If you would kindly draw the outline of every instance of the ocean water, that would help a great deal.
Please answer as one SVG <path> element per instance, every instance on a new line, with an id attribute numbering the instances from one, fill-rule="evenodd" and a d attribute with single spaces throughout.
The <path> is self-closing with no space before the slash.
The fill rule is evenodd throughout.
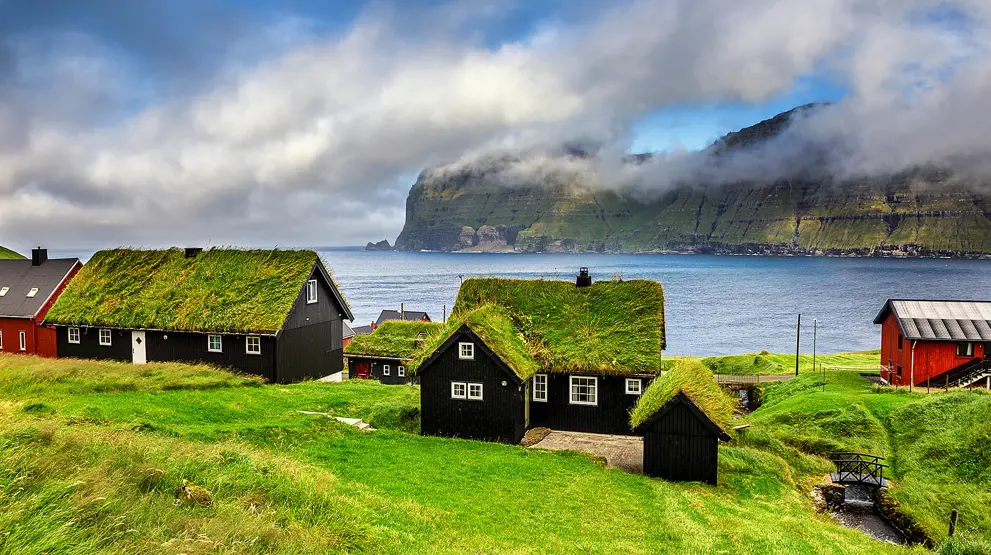
<path id="1" fill-rule="evenodd" d="M 879 346 L 880 328 L 871 322 L 887 298 L 991 299 L 991 261 L 846 258 L 675 255 L 448 253 L 375 252 L 352 249 L 321 249 L 355 315 L 354 325 L 364 325 L 375 319 L 381 310 L 389 308 L 427 311 L 436 322 L 442 319 L 445 305 L 449 315 L 462 277 L 483 276 L 574 279 L 580 266 L 589 266 L 593 279 L 646 278 L 661 281 L 665 290 L 668 345 L 666 354 L 702 356 L 754 352 L 766 349 L 772 352 L 795 352 L 796 314 L 802 313 L 802 352 L 812 352 L 813 319 L 818 320 L 817 351 L 822 352 L 875 349 Z"/>

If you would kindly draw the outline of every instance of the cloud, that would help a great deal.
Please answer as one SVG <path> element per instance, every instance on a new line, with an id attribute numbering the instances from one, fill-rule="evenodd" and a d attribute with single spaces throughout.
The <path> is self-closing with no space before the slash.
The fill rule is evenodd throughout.
<path id="1" fill-rule="evenodd" d="M 123 14 L 97 28 L 72 28 L 74 2 L 51 6 L 49 12 L 68 14 L 52 22 L 28 13 L 0 28 L 0 155 L 0 239 L 15 246 L 39 243 L 84 247 L 124 244 L 354 244 L 399 233 L 409 176 L 426 166 L 456 159 L 465 165 L 499 153 L 533 152 L 568 141 L 600 145 L 609 154 L 602 171 L 616 171 L 633 123 L 646 112 L 694 103 L 759 102 L 787 91 L 800 77 L 823 70 L 850 84 L 851 97 L 829 111 L 839 115 L 803 129 L 808 137 L 824 133 L 848 146 L 850 171 L 875 171 L 959 152 L 980 144 L 983 114 L 969 113 L 988 91 L 988 9 L 980 1 L 955 3 L 969 26 L 961 31 L 924 15 L 948 4 L 934 0 L 752 0 L 728 3 L 720 0 L 628 1 L 590 11 L 548 15 L 521 36 L 499 41 L 477 32 L 506 14 L 468 1 L 413 11 L 401 5 L 374 4 L 342 30 L 323 31 L 309 17 L 287 14 L 269 23 L 207 11 L 199 23 L 161 30 L 144 11 Z M 666 183 L 711 169 L 695 155 L 674 153 L 645 165 Z M 740 160 L 733 171 L 761 172 L 784 164 L 769 151 L 766 161 Z M 550 152 L 517 171 L 559 171 Z M 137 18 L 148 25 L 148 34 L 121 30 Z M 586 171 L 588 161 L 570 158 L 564 171 Z M 175 59 L 167 55 L 168 45 L 178 45 Z"/>

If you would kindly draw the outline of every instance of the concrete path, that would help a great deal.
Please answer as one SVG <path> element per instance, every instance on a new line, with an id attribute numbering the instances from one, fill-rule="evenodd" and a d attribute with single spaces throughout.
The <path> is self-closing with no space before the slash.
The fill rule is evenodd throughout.
<path id="1" fill-rule="evenodd" d="M 551 431 L 543 440 L 532 447 L 551 450 L 571 450 L 585 452 L 605 458 L 607 466 L 619 468 L 634 473 L 642 473 L 643 467 L 643 442 L 641 437 L 560 431 Z"/>

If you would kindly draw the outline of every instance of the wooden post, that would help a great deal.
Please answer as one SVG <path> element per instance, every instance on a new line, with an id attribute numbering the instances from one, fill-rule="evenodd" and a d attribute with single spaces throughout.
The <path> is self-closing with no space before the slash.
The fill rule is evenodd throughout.
<path id="1" fill-rule="evenodd" d="M 817 319 L 814 318 L 813 323 L 813 364 L 812 366 L 814 372 L 816 368 L 816 358 L 817 336 Z"/>
<path id="2" fill-rule="evenodd" d="M 957 509 L 953 509 L 951 513 L 949 527 L 949 537 L 953 538 L 955 531 L 956 526 L 958 518 L 958 513 Z"/>
<path id="3" fill-rule="evenodd" d="M 796 354 L 795 375 L 798 376 L 799 374 L 799 367 L 800 345 L 801 319 L 801 315 L 799 312 L 797 319 L 797 325 L 796 348 Z"/>
<path id="4" fill-rule="evenodd" d="M 443 309 L 442 322 L 445 323 L 446 323 L 446 317 L 447 319 L 446 310 L 446 304 L 443 305 Z"/>

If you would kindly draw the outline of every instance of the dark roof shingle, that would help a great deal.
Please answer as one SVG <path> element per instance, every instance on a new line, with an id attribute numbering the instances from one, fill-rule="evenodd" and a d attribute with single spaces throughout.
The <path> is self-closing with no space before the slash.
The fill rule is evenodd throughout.
<path id="1" fill-rule="evenodd" d="M 38 266 L 33 266 L 31 260 L 0 259 L 0 293 L 5 288 L 9 288 L 0 298 L 0 317 L 30 318 L 36 315 L 50 296 L 65 279 L 70 272 L 80 261 L 76 258 L 49 259 Z M 32 297 L 28 297 L 29 292 L 35 288 L 39 289 Z"/>

